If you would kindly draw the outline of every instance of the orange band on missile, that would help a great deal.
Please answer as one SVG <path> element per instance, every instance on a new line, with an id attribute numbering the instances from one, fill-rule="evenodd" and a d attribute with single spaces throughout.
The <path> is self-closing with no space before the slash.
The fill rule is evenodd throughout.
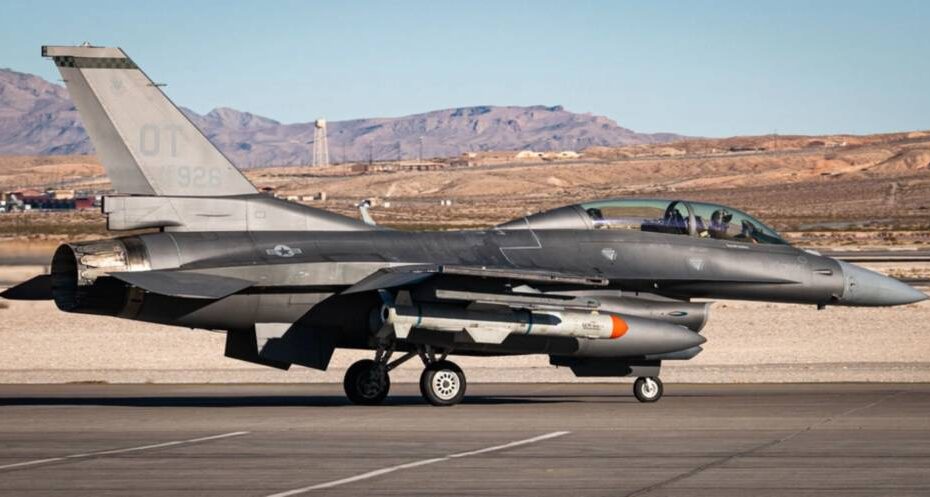
<path id="1" fill-rule="evenodd" d="M 610 338 L 613 339 L 622 337 L 629 329 L 628 324 L 621 318 L 615 315 L 611 315 L 612 323 L 612 332 Z"/>

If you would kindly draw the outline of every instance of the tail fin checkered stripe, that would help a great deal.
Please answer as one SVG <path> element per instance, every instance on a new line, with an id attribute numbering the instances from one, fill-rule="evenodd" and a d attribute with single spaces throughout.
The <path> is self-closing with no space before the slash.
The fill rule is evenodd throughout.
<path id="1" fill-rule="evenodd" d="M 57 67 L 85 68 L 94 69 L 137 69 L 137 67 L 129 58 L 94 58 L 66 56 L 56 56 L 52 58 Z"/>

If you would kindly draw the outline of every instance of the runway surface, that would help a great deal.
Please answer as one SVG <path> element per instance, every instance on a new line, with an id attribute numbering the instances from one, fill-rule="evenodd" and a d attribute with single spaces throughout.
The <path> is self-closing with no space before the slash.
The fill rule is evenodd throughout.
<path id="1" fill-rule="evenodd" d="M 713 496 L 774 495 L 929 495 L 930 485 L 930 384 L 666 385 L 666 396 L 657 404 L 640 404 L 631 396 L 629 384 L 472 384 L 465 403 L 450 409 L 423 405 L 415 385 L 396 385 L 385 407 L 348 406 L 338 385 L 0 385 L 0 495 L 215 495 L 219 496 L 354 495 Z"/>

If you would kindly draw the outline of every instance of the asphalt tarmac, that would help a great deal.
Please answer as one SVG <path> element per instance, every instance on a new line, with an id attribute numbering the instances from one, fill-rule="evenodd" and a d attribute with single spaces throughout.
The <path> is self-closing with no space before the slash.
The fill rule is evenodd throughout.
<path id="1" fill-rule="evenodd" d="M 93 385 L 0 385 L 0 495 L 30 496 L 49 495 L 218 495 L 227 496 L 346 495 L 718 496 L 773 495 L 859 496 L 930 495 L 930 384 L 666 385 L 666 396 L 656 404 L 636 403 L 627 384 L 531 384 L 471 385 L 465 404 L 450 408 L 433 408 L 422 403 L 415 385 L 396 385 L 385 407 L 348 406 L 338 385 Z"/>

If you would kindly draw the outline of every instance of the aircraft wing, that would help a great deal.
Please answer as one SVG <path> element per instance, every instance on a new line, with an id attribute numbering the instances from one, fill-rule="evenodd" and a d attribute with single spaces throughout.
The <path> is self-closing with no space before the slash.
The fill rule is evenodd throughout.
<path id="1" fill-rule="evenodd" d="M 458 276 L 467 278 L 490 279 L 529 284 L 558 285 L 585 287 L 604 287 L 610 282 L 606 279 L 581 276 L 548 271 L 540 271 L 474 266 L 446 265 L 409 265 L 384 268 L 368 276 L 341 293 L 349 294 L 380 290 L 385 290 L 415 285 L 432 278 L 443 276 Z"/>
<path id="2" fill-rule="evenodd" d="M 237 278 L 200 273 L 170 270 L 154 270 L 152 271 L 124 272 L 110 272 L 109 276 L 151 292 L 167 296 L 200 299 L 220 299 L 252 286 L 253 282 Z"/>

